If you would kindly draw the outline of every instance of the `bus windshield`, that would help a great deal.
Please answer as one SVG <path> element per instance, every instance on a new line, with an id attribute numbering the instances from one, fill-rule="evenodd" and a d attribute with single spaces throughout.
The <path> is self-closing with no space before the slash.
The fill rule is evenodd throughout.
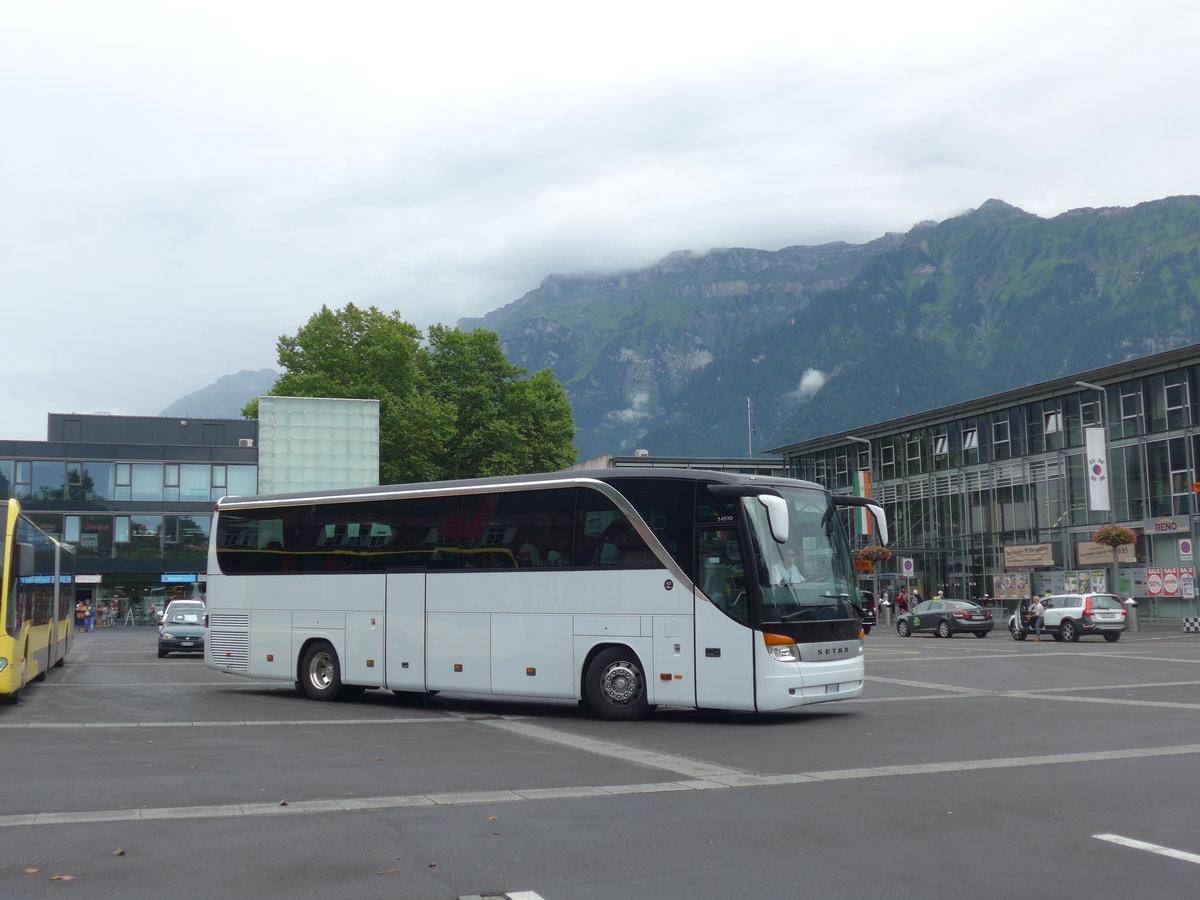
<path id="1" fill-rule="evenodd" d="M 758 621 L 762 626 L 793 625 L 801 627 L 778 629 L 800 640 L 810 641 L 858 636 L 861 614 L 856 601 L 856 585 L 851 554 L 846 534 L 830 497 L 822 491 L 799 488 L 779 488 L 787 504 L 789 516 L 789 534 L 786 543 L 777 543 L 772 536 L 765 507 L 753 498 L 744 500 L 750 531 L 757 550 L 759 585 Z"/>

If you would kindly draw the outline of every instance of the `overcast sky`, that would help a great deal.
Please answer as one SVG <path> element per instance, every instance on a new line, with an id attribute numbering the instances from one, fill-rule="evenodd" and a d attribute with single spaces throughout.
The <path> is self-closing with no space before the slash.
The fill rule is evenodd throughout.
<path id="1" fill-rule="evenodd" d="M 6 339 L 0 353 L 1 439 L 45 439 L 47 412 L 150 414 L 229 373 L 276 366 L 275 340 L 298 329 L 321 305 L 374 304 L 422 327 L 488 312 L 533 290 L 546 274 L 638 268 L 677 250 L 857 242 L 961 213 L 994 196 L 1046 217 L 1083 206 L 1121 206 L 1199 190 L 1200 3 L 1191 0 L 923 0 L 843 3 L 565 2 L 172 2 L 0 0 L 0 275 Z"/>

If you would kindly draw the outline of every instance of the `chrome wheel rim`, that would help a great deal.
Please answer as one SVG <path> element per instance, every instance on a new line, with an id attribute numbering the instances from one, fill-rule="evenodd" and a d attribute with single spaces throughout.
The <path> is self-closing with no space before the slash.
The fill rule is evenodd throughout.
<path id="1" fill-rule="evenodd" d="M 609 702 L 620 705 L 625 705 L 640 696 L 642 689 L 641 675 L 636 666 L 626 661 L 617 661 L 606 667 L 601 678 L 601 688 L 605 697 Z"/>
<path id="2" fill-rule="evenodd" d="M 308 674 L 310 683 L 316 688 L 322 690 L 327 689 L 333 684 L 334 665 L 331 655 L 323 650 L 312 656 L 309 663 Z"/>

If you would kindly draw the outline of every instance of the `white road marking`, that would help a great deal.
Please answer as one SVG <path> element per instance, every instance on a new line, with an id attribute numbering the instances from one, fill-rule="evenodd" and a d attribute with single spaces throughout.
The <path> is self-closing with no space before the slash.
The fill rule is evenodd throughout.
<path id="1" fill-rule="evenodd" d="M 1135 849 L 1142 850 L 1171 858 L 1193 863 L 1200 864 L 1200 854 L 1192 853 L 1174 849 L 1113 834 L 1095 834 L 1092 838 Z"/>
<path id="2" fill-rule="evenodd" d="M 465 791 L 411 795 L 308 800 L 207 806 L 71 811 L 0 816 L 0 828 L 60 824 L 86 824 L 190 818 L 218 819 L 260 816 L 279 816 L 405 808 L 529 802 L 556 799 L 587 799 L 634 794 L 719 790 L 850 780 L 964 772 L 1035 766 L 1176 756 L 1200 755 L 1200 743 L 1176 746 L 961 761 L 767 775 L 739 773 L 658 783 L 487 791 Z"/>
<path id="3" fill-rule="evenodd" d="M 661 769 L 694 778 L 702 778 L 743 774 L 739 770 L 676 756 L 647 751 L 607 741 L 580 737 L 522 721 L 514 721 L 509 719 L 482 720 L 483 724 L 520 735 L 623 761 Z"/>

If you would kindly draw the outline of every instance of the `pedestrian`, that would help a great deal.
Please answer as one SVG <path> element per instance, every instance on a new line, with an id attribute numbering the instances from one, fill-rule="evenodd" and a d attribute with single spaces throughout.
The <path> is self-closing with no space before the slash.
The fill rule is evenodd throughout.
<path id="1" fill-rule="evenodd" d="M 910 601 L 910 606 L 914 608 L 922 602 L 922 598 L 918 589 L 914 588 L 911 593 Z"/>
<path id="2" fill-rule="evenodd" d="M 908 611 L 908 604 L 906 595 L 904 591 L 900 590 L 897 594 L 896 599 L 896 603 L 897 611 L 901 613 Z"/>
<path id="3" fill-rule="evenodd" d="M 76 602 L 75 613 L 75 630 L 82 633 L 85 629 L 87 610 L 85 603 L 81 600 Z"/>
<path id="4" fill-rule="evenodd" d="M 1044 623 L 1045 608 L 1038 595 L 1034 595 L 1030 605 L 1030 614 L 1033 619 L 1033 623 L 1035 634 L 1035 640 L 1040 642 Z"/>
<path id="5" fill-rule="evenodd" d="M 86 604 L 85 621 L 85 631 L 89 633 L 94 632 L 96 612 L 95 605 L 90 601 Z"/>

